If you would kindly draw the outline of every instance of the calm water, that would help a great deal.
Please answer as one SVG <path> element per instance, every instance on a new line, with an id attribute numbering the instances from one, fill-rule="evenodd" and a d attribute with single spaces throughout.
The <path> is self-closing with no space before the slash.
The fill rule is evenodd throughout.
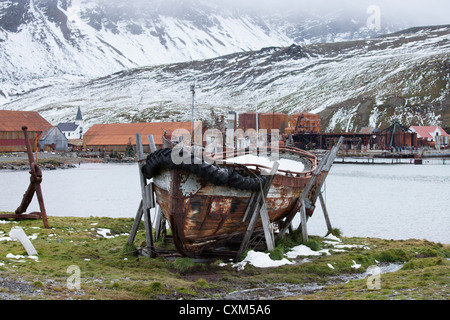
<path id="1" fill-rule="evenodd" d="M 416 238 L 445 243 L 450 243 L 450 165 L 366 165 L 334 164 L 325 184 L 325 197 L 332 226 L 340 228 L 344 236 L 378 237 L 388 239 L 403 239 Z M 80 168 L 61 170 L 43 171 L 42 187 L 47 216 L 79 216 L 134 217 L 140 201 L 140 188 L 137 164 L 81 164 Z M 14 211 L 20 203 L 29 183 L 29 171 L 15 172 L 2 170 L 0 174 L 0 211 Z M 327 231 L 319 201 L 317 209 L 308 223 L 308 230 L 310 234 L 324 235 Z M 38 201 L 34 198 L 27 212 L 39 211 Z"/>

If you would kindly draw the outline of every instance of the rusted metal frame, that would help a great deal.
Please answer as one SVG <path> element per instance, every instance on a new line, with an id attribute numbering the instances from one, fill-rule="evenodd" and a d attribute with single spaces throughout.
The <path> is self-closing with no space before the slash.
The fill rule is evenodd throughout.
<path id="1" fill-rule="evenodd" d="M 15 221 L 30 220 L 35 220 L 43 218 L 40 212 L 32 212 L 28 214 L 0 214 L 0 219 L 14 219 Z"/>
<path id="2" fill-rule="evenodd" d="M 321 174 L 322 170 L 326 163 L 330 155 L 330 152 L 327 152 L 318 165 L 315 170 L 313 174 L 297 200 L 300 207 L 299 208 L 302 215 L 302 207 L 305 207 L 305 200 L 308 196 L 312 187 L 313 187 L 316 181 L 317 177 Z M 282 229 L 278 232 L 277 238 L 283 237 L 286 232 L 291 224 L 293 219 L 298 211 L 297 212 L 291 211 L 290 216 L 286 217 L 284 225 Z"/>
<path id="3" fill-rule="evenodd" d="M 34 183 L 30 183 L 28 188 L 24 195 L 21 203 L 17 209 L 15 211 L 16 214 L 19 215 L 25 212 L 31 202 L 35 192 L 35 188 Z"/>
<path id="4" fill-rule="evenodd" d="M 249 213 L 251 216 L 249 223 L 242 242 L 235 259 L 239 259 L 243 253 L 247 248 L 252 234 L 259 216 L 260 216 L 263 223 L 264 235 L 265 233 L 267 248 L 268 246 L 269 251 L 273 251 L 274 247 L 274 238 L 271 230 L 269 224 L 270 223 L 267 211 L 265 207 L 265 199 L 267 195 L 275 175 L 278 169 L 279 163 L 275 162 L 273 167 L 264 185 L 262 186 L 262 190 L 257 193 L 252 202 L 248 203 L 251 208 Z"/>
<path id="5" fill-rule="evenodd" d="M 28 135 L 27 127 L 23 125 L 22 129 L 24 134 L 25 143 L 27 151 L 28 158 L 30 166 L 30 184 L 26 192 L 23 197 L 22 201 L 19 207 L 16 209 L 14 217 L 17 220 L 21 220 L 25 218 L 25 217 L 34 219 L 42 217 L 44 226 L 45 228 L 49 228 L 43 197 L 42 190 L 40 184 L 42 181 L 42 172 L 39 166 L 35 161 L 32 150 Z M 32 200 L 34 193 L 36 194 L 41 212 L 37 213 L 33 213 L 29 215 L 21 215 L 25 212 Z"/>

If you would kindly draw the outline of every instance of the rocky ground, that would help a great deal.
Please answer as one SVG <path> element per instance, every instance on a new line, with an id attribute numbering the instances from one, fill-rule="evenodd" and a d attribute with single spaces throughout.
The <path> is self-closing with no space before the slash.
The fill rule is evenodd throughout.
<path id="1" fill-rule="evenodd" d="M 127 158 L 121 157 L 111 158 L 109 155 L 103 156 L 97 152 L 87 153 L 71 153 L 39 152 L 33 154 L 38 163 L 43 170 L 66 169 L 77 167 L 82 163 L 113 162 L 134 162 L 135 158 Z M 27 153 L 23 152 L 18 152 L 16 153 L 0 153 L 0 170 L 29 170 L 29 162 Z"/>

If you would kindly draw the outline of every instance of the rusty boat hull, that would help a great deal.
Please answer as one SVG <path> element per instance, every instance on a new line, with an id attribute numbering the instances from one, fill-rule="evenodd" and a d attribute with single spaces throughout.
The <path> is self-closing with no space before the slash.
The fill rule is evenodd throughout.
<path id="1" fill-rule="evenodd" d="M 156 200 L 169 224 L 172 231 L 174 243 L 178 251 L 188 257 L 198 257 L 228 243 L 239 241 L 246 232 L 248 225 L 244 220 L 244 215 L 251 201 L 252 195 L 255 191 L 238 189 L 223 185 L 216 185 L 201 178 L 193 173 L 178 169 L 166 168 L 153 177 L 153 186 L 156 196 Z M 290 148 L 287 152 L 302 159 L 303 163 L 307 165 L 305 171 L 294 173 L 290 171 L 280 171 L 275 175 L 265 200 L 270 221 L 281 227 L 285 218 L 298 212 L 299 204 L 297 200 L 310 179 L 317 164 L 316 157 L 301 150 Z M 249 170 L 259 173 L 266 168 L 256 165 Z M 261 220 L 259 219 L 253 232 L 261 232 L 262 228 Z M 314 210 L 314 206 L 308 205 L 305 212 L 310 216 Z M 307 198 L 311 198 L 316 191 L 314 187 Z"/>

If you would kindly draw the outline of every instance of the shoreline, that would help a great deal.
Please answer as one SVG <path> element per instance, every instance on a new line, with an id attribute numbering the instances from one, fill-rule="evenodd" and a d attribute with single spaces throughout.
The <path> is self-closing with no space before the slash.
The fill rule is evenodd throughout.
<path id="1" fill-rule="evenodd" d="M 134 158 L 114 158 L 106 157 L 102 158 L 97 156 L 93 157 L 85 156 L 80 157 L 75 154 L 67 153 L 49 153 L 39 152 L 37 155 L 37 161 L 42 170 L 67 169 L 79 167 L 82 163 L 134 163 L 138 160 Z M 25 152 L 21 153 L 0 154 L 0 170 L 7 170 L 20 171 L 29 170 L 29 162 L 27 154 Z"/>
<path id="2" fill-rule="evenodd" d="M 445 165 L 450 164 L 450 151 L 446 150 L 437 151 L 431 150 L 422 153 L 422 155 L 419 159 L 421 161 L 415 162 L 418 158 L 414 158 L 414 154 L 408 153 L 393 153 L 379 150 L 368 152 L 350 152 L 340 150 L 334 162 L 336 164 L 364 164 L 368 165 L 383 164 L 438 164 Z M 74 168 L 84 163 L 136 163 L 138 159 L 129 157 L 111 157 L 107 154 L 102 158 L 98 152 L 81 152 L 83 153 L 67 152 L 63 153 L 57 152 L 37 152 L 37 162 L 43 170 L 65 169 Z M 29 164 L 28 157 L 26 152 L 18 152 L 14 153 L 0 153 L 0 170 L 12 170 L 16 171 L 23 170 L 29 170 Z M 316 155 L 320 159 L 325 150 L 315 150 L 311 152 Z"/>

